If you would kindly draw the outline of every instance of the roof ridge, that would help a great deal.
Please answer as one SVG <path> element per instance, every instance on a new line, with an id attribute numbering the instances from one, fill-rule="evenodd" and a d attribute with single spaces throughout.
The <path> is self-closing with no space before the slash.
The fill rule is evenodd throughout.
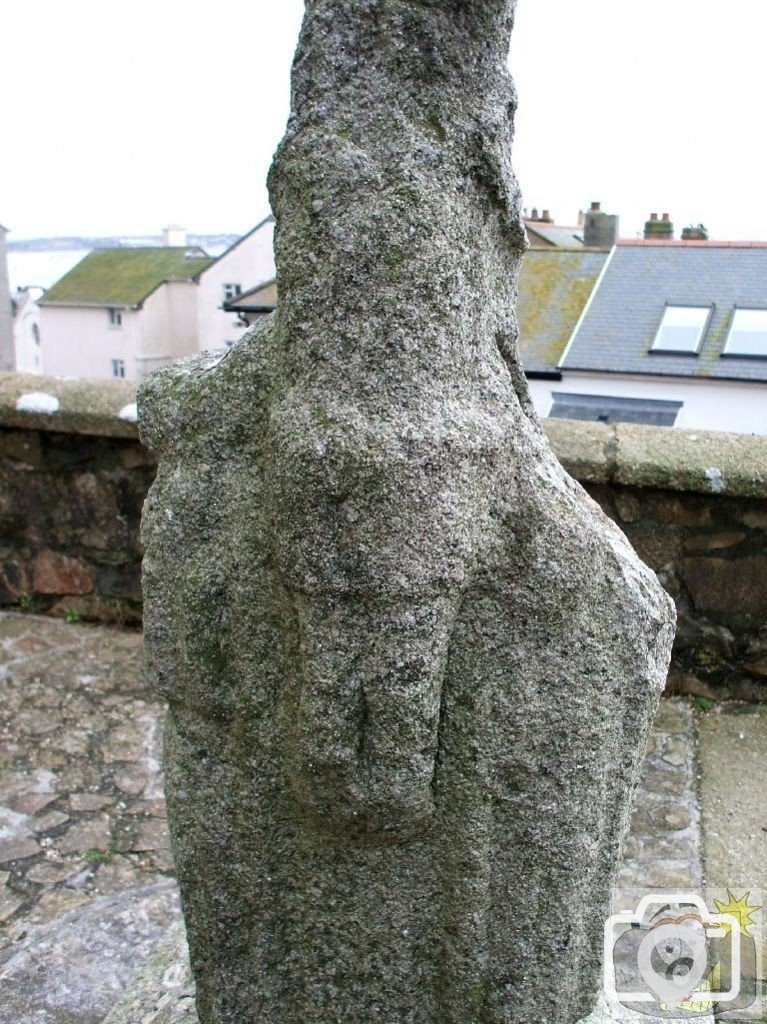
<path id="1" fill-rule="evenodd" d="M 616 244 L 620 247 L 654 247 L 665 248 L 669 247 L 692 248 L 767 248 L 767 241 L 732 240 L 728 241 L 706 240 L 656 239 L 636 238 L 632 239 L 619 239 Z"/>

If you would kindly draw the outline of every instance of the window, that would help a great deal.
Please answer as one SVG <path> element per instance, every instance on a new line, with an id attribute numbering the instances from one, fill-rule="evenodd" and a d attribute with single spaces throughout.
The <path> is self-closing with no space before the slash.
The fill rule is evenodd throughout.
<path id="1" fill-rule="evenodd" d="M 767 357 L 767 309 L 741 309 L 735 308 L 724 350 L 725 355 L 736 355 L 750 357 L 758 356 Z"/>
<path id="2" fill-rule="evenodd" d="M 557 418 L 606 423 L 637 423 L 661 426 L 673 426 L 682 407 L 683 402 L 653 399 L 641 399 L 618 396 L 603 396 L 574 393 L 552 392 L 553 404 L 549 414 L 549 418 Z"/>
<path id="3" fill-rule="evenodd" d="M 40 331 L 38 323 L 32 323 L 32 334 L 35 345 L 40 345 Z"/>
<path id="4" fill-rule="evenodd" d="M 712 310 L 712 306 L 699 307 L 667 305 L 659 328 L 650 351 L 697 354 Z"/>
<path id="5" fill-rule="evenodd" d="M 125 364 L 123 359 L 112 359 L 112 372 L 114 377 L 119 378 L 125 378 Z"/>
<path id="6" fill-rule="evenodd" d="M 241 285 L 237 283 L 223 284 L 224 294 L 224 301 L 229 301 L 237 297 L 241 294 Z"/>
<path id="7" fill-rule="evenodd" d="M 108 313 L 110 327 L 121 327 L 122 323 L 122 316 L 120 308 L 109 308 Z"/>

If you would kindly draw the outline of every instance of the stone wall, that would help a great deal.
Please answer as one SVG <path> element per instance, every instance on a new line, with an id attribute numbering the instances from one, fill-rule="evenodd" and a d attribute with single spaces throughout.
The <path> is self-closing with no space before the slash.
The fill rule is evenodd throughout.
<path id="1" fill-rule="evenodd" d="M 728 695 L 748 699 L 767 698 L 767 437 L 725 434 L 619 424 L 614 426 L 551 420 L 544 425 L 559 459 L 624 531 L 644 561 L 652 567 L 676 601 L 679 618 L 669 685 L 670 691 L 708 697 Z"/>
<path id="2" fill-rule="evenodd" d="M 767 438 L 621 425 L 616 426 L 552 420 L 544 425 L 560 460 L 619 525 L 677 602 L 680 618 L 669 687 L 678 692 L 714 697 L 725 694 L 752 699 L 767 697 Z M 143 499 L 154 475 L 154 464 L 137 439 L 134 386 L 125 382 L 70 381 L 0 373 L 0 604 L 76 618 L 138 624 L 141 616 L 139 519 Z"/>
<path id="3" fill-rule="evenodd" d="M 141 607 L 139 522 L 143 500 L 154 475 L 153 462 L 136 437 L 135 388 L 130 383 L 55 379 L 0 373 L 0 604 L 68 617 L 134 624 L 141 622 Z"/>

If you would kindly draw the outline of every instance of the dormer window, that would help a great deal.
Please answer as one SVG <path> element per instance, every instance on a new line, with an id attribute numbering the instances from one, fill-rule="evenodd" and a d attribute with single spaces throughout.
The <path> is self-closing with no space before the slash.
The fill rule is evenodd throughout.
<path id="1" fill-rule="evenodd" d="M 724 350 L 725 355 L 749 357 L 767 357 L 767 309 L 750 309 L 736 308 L 733 314 Z"/>
<path id="2" fill-rule="evenodd" d="M 691 354 L 697 354 L 712 311 L 712 306 L 688 306 L 666 305 L 661 323 L 651 347 L 651 352 L 661 352 Z"/>

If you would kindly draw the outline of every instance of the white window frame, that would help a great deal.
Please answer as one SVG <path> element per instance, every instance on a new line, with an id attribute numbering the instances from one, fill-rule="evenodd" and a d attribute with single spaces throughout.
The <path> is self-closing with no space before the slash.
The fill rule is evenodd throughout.
<path id="1" fill-rule="evenodd" d="M 696 355 L 700 352 L 711 318 L 714 308 L 713 304 L 701 305 L 674 303 L 667 302 L 664 309 L 663 315 L 650 348 L 650 352 L 655 353 L 685 355 Z M 705 314 L 699 324 L 689 324 L 693 329 L 697 327 L 698 331 L 694 346 L 688 345 L 683 347 L 662 343 L 662 336 L 665 326 L 676 326 L 667 322 L 674 319 L 674 314 L 681 311 L 695 311 Z"/>
<path id="2" fill-rule="evenodd" d="M 730 321 L 728 332 L 723 351 L 723 355 L 742 358 L 767 358 L 767 309 L 756 307 L 739 307 L 735 306 Z M 738 318 L 747 319 L 749 314 L 762 314 L 764 321 L 764 332 L 753 331 L 754 334 L 763 333 L 765 340 L 761 351 L 748 351 L 733 347 L 733 336 L 737 329 Z M 748 333 L 741 328 L 740 334 Z"/>
<path id="3" fill-rule="evenodd" d="M 122 328 L 122 310 L 118 307 L 109 307 L 108 310 L 109 324 L 110 328 L 117 329 Z"/>
<path id="4" fill-rule="evenodd" d="M 119 379 L 125 379 L 125 360 L 118 358 L 112 358 L 111 362 L 112 368 L 112 377 Z"/>
<path id="5" fill-rule="evenodd" d="M 238 297 L 242 294 L 242 288 L 240 283 L 223 283 L 224 300 L 225 302 L 230 301 Z"/>

